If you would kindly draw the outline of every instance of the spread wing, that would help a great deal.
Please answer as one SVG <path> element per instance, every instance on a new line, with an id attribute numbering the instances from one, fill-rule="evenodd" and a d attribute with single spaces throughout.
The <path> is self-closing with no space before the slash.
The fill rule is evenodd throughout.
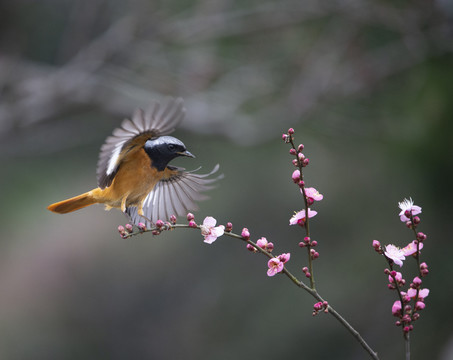
<path id="1" fill-rule="evenodd" d="M 144 216 L 154 223 L 158 220 L 168 221 L 172 215 L 181 216 L 186 214 L 188 210 L 197 210 L 197 206 L 196 202 L 207 198 L 208 197 L 201 193 L 212 188 L 212 183 L 224 176 L 222 174 L 214 178 L 209 177 L 218 171 L 219 165 L 217 164 L 211 172 L 207 174 L 198 174 L 193 171 L 184 171 L 184 169 L 173 167 L 167 167 L 170 171 L 170 176 L 158 182 L 154 188 L 145 199 L 143 205 Z M 136 207 L 129 207 L 125 210 L 132 222 L 136 225 L 140 222 L 144 223 L 148 229 L 152 226 L 149 221 L 138 215 Z"/>
<path id="2" fill-rule="evenodd" d="M 183 99 L 179 98 L 175 99 L 170 98 L 163 106 L 158 102 L 152 102 L 147 110 L 137 109 L 133 115 L 132 120 L 126 119 L 122 122 L 121 126 L 113 131 L 113 135 L 107 138 L 104 144 L 101 148 L 97 168 L 97 177 L 98 185 L 101 189 L 110 186 L 118 170 L 120 164 L 125 154 L 137 146 L 141 146 L 150 138 L 169 134 L 177 127 L 184 117 L 185 111 Z"/>

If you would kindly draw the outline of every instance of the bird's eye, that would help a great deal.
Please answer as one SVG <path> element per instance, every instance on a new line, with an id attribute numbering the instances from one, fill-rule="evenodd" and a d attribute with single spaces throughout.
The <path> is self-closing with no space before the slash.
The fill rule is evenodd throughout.
<path id="1" fill-rule="evenodd" d="M 168 147 L 168 148 L 170 151 L 174 151 L 175 150 L 175 146 L 173 144 L 169 144 Z"/>

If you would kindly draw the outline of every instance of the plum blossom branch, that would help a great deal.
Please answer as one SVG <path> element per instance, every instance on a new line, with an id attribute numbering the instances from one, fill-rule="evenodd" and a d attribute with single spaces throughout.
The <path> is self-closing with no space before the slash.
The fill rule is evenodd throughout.
<path id="1" fill-rule="evenodd" d="M 424 233 L 415 231 L 421 220 L 417 215 L 421 213 L 421 207 L 415 205 L 411 198 L 405 199 L 399 203 L 400 213 L 399 212 L 400 220 L 405 223 L 408 228 L 412 230 L 416 238 L 402 249 L 392 244 L 382 247 L 379 241 L 373 239 L 373 246 L 376 252 L 383 255 L 388 263 L 390 269 L 386 268 L 383 272 L 389 276 L 389 280 L 388 289 L 397 291 L 398 299 L 394 303 L 392 307 L 392 314 L 399 319 L 394 323 L 402 328 L 403 335 L 405 342 L 405 349 L 406 359 L 410 360 L 410 332 L 414 329 L 413 322 L 419 319 L 421 310 L 425 308 L 424 298 L 429 295 L 429 289 L 421 289 L 422 282 L 421 278 L 428 274 L 428 267 L 426 263 L 420 263 L 420 256 L 423 243 L 427 237 Z M 408 256 L 415 258 L 417 264 L 418 274 L 411 283 L 407 292 L 402 291 L 402 288 L 405 284 L 402 274 L 393 270 L 393 265 L 395 264 L 401 267 Z"/>
<path id="2" fill-rule="evenodd" d="M 322 200 L 323 196 L 314 188 L 306 188 L 302 169 L 309 165 L 309 159 L 302 152 L 304 149 L 304 145 L 300 144 L 296 147 L 293 136 L 295 132 L 293 128 L 289 128 L 287 133 L 282 135 L 282 138 L 285 143 L 289 143 L 291 146 L 289 153 L 295 157 L 292 161 L 293 165 L 297 167 L 292 176 L 293 181 L 299 186 L 304 202 L 305 208 L 294 215 L 290 221 L 290 225 L 298 225 L 305 228 L 305 233 L 304 242 L 300 242 L 301 247 L 307 247 L 308 265 L 308 270 L 303 272 L 310 279 L 310 288 L 315 289 L 315 280 L 314 275 L 313 260 L 319 257 L 319 253 L 312 249 L 312 247 L 317 246 L 310 242 L 310 234 L 309 219 L 318 213 L 308 207 L 316 201 Z"/>
<path id="3" fill-rule="evenodd" d="M 290 259 L 290 253 L 284 253 L 275 257 L 271 252 L 274 248 L 273 244 L 263 237 L 254 242 L 250 240 L 250 231 L 244 227 L 240 235 L 232 232 L 233 225 L 227 222 L 226 226 L 221 225 L 216 227 L 216 222 L 214 218 L 210 217 L 205 218 L 202 225 L 196 224 L 193 214 L 189 213 L 187 216 L 188 224 L 176 224 L 176 217 L 172 216 L 170 222 L 165 222 L 158 220 L 154 226 L 148 229 L 141 223 L 135 228 L 129 224 L 125 226 L 119 226 L 118 230 L 122 238 L 125 239 L 145 233 L 150 232 L 154 235 L 160 235 L 163 231 L 167 231 L 177 229 L 196 229 L 200 230 L 205 242 L 211 244 L 219 237 L 223 235 L 231 237 L 245 242 L 248 249 L 253 252 L 258 252 L 269 258 L 268 265 L 268 275 L 273 276 L 279 273 L 283 274 L 293 283 L 298 287 L 306 291 L 318 301 L 314 306 L 313 315 L 316 315 L 320 310 L 330 314 L 353 335 L 360 344 L 369 354 L 372 359 L 379 359 L 377 353 L 373 350 L 356 330 L 313 288 L 307 285 L 296 277 L 285 265 Z"/>

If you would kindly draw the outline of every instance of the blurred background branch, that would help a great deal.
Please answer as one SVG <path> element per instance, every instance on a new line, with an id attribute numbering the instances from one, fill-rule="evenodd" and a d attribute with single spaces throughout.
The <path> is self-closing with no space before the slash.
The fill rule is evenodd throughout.
<path id="1" fill-rule="evenodd" d="M 137 1 L 123 9 L 121 16 L 112 12 L 117 3 L 104 1 L 55 3 L 47 0 L 42 15 L 46 22 L 59 21 L 59 25 L 53 25 L 55 42 L 36 53 L 29 53 L 27 45 L 46 30 L 43 24 L 32 31 L 16 22 L 5 32 L 12 37 L 3 38 L 0 72 L 0 130 L 4 137 L 12 129 L 61 117 L 70 109 L 93 107 L 117 117 L 127 117 L 135 106 L 142 106 L 157 94 L 181 94 L 191 103 L 189 119 L 207 131 L 221 133 L 241 142 L 251 137 L 248 130 L 256 125 L 256 118 L 265 125 L 261 139 L 272 136 L 281 125 L 286 125 L 323 108 L 325 104 L 368 95 L 385 79 L 429 60 L 452 51 L 452 23 L 441 3 L 431 2 L 401 3 L 398 7 L 391 3 L 371 1 L 288 1 L 246 4 L 238 8 L 228 1 L 196 1 L 181 9 Z M 33 11 L 33 2 L 6 3 L 13 15 L 20 11 Z M 231 127 L 221 126 L 231 114 L 236 114 Z M 50 11 L 52 5 L 64 12 Z M 32 13 L 27 21 L 34 22 Z"/>

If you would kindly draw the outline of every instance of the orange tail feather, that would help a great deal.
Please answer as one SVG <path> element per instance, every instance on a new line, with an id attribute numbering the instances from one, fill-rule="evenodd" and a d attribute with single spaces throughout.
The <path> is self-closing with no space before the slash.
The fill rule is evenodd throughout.
<path id="1" fill-rule="evenodd" d="M 55 203 L 48 206 L 47 209 L 53 212 L 63 214 L 75 211 L 79 209 L 98 203 L 92 195 L 90 190 L 90 192 L 85 193 L 78 196 Z"/>

